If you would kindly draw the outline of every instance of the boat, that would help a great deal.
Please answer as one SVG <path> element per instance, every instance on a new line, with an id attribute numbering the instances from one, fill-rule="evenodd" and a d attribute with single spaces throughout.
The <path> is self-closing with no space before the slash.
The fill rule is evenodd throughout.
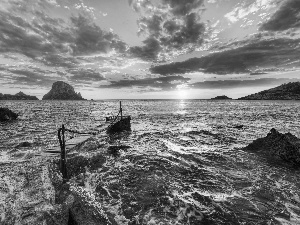
<path id="1" fill-rule="evenodd" d="M 130 131 L 131 129 L 131 125 L 130 120 L 131 122 L 131 116 L 125 116 L 123 115 L 122 104 L 120 100 L 120 108 L 118 113 L 117 116 L 112 116 L 106 117 L 106 122 L 110 122 L 110 124 L 107 128 L 107 133 L 115 133 L 125 131 Z"/>

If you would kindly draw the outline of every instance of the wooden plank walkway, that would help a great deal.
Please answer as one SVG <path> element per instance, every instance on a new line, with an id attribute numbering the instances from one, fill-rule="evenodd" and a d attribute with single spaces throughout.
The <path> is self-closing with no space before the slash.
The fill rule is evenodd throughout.
<path id="1" fill-rule="evenodd" d="M 93 129 L 92 128 L 93 132 L 95 132 L 99 131 L 99 134 L 94 135 L 90 134 L 77 134 L 79 135 L 75 137 L 66 141 L 65 145 L 66 147 L 66 152 L 67 154 L 69 150 L 79 144 L 85 141 L 91 137 L 94 136 L 96 136 L 104 132 L 106 132 L 105 131 L 109 125 L 110 124 L 105 124 L 101 126 L 97 126 L 97 127 Z M 37 153 L 34 155 L 39 156 L 56 157 L 60 156 L 61 152 L 61 149 L 59 145 L 56 146 L 52 146 L 54 147 Z"/>

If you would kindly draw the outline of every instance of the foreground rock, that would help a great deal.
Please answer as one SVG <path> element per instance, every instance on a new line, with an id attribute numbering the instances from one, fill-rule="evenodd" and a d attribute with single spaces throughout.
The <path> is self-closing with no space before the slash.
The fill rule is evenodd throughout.
<path id="1" fill-rule="evenodd" d="M 223 95 L 222 96 L 218 96 L 214 98 L 210 98 L 213 100 L 224 100 L 229 99 L 227 100 L 233 99 L 228 97 L 229 96 Z"/>
<path id="2" fill-rule="evenodd" d="M 9 121 L 17 119 L 18 115 L 7 108 L 0 108 L 0 121 Z"/>
<path id="3" fill-rule="evenodd" d="M 0 100 L 40 100 L 35 96 L 33 96 L 27 95 L 20 91 L 20 92 L 14 95 L 6 94 L 4 94 L 0 93 Z"/>
<path id="4" fill-rule="evenodd" d="M 284 84 L 274 88 L 262 91 L 258 93 L 252 94 L 238 99 L 243 100 L 300 100 L 300 82 L 289 82 L 291 83 Z"/>
<path id="5" fill-rule="evenodd" d="M 70 85 L 62 81 L 58 81 L 54 83 L 53 82 L 52 88 L 48 93 L 44 95 L 42 99 L 45 100 L 85 100 L 78 91 L 78 93 L 75 92 L 73 87 Z"/>
<path id="6" fill-rule="evenodd" d="M 84 157 L 79 155 L 71 156 L 68 153 L 68 168 L 69 176 L 73 178 L 68 182 L 64 184 L 59 168 L 59 157 L 48 157 L 44 155 L 35 154 L 36 152 L 31 152 L 32 157 L 29 159 L 24 157 L 20 158 L 16 158 L 14 154 L 10 154 L 0 162 L 0 224 L 11 224 L 58 225 L 66 225 L 73 224 L 82 225 L 89 224 L 93 225 L 104 224 L 117 224 L 114 220 L 114 216 L 108 216 L 106 211 L 99 202 L 95 200 L 96 196 L 85 187 L 86 179 L 89 175 L 89 170 L 95 170 L 101 167 L 107 161 L 103 153 L 107 150 L 96 148 L 103 143 L 102 139 L 90 138 L 86 142 L 75 147 L 74 151 L 78 152 L 83 151 L 87 148 L 94 148 L 94 153 L 88 157 Z M 74 182 L 78 178 L 81 182 Z"/>
<path id="7" fill-rule="evenodd" d="M 294 166 L 300 166 L 300 139 L 299 139 L 295 136 L 289 133 L 283 134 L 272 128 L 265 138 L 260 138 L 254 141 L 246 147 L 243 149 L 265 154 L 268 156 L 278 158 L 290 163 Z"/>
<path id="8" fill-rule="evenodd" d="M 22 142 L 15 146 L 15 148 L 21 148 L 28 147 L 32 147 L 33 144 L 29 142 L 25 141 L 26 142 Z"/>

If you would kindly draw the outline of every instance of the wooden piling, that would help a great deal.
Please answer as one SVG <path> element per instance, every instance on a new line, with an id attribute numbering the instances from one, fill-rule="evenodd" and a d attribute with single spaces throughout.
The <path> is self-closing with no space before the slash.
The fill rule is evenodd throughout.
<path id="1" fill-rule="evenodd" d="M 60 143 L 61 151 L 60 168 L 62 175 L 65 182 L 67 178 L 67 173 L 66 160 L 66 156 L 65 139 L 65 128 L 63 123 L 62 126 L 63 127 L 58 130 L 58 138 Z"/>
<path id="2" fill-rule="evenodd" d="M 120 108 L 121 120 L 123 119 L 122 110 L 122 102 L 120 100 Z"/>

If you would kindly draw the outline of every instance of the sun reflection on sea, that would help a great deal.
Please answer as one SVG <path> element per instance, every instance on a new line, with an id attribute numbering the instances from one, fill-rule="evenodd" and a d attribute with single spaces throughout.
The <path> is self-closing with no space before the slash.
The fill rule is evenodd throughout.
<path id="1" fill-rule="evenodd" d="M 176 114 L 180 114 L 183 115 L 187 113 L 186 108 L 185 110 L 186 105 L 186 101 L 182 99 L 181 99 L 178 104 L 178 111 L 177 109 Z"/>

